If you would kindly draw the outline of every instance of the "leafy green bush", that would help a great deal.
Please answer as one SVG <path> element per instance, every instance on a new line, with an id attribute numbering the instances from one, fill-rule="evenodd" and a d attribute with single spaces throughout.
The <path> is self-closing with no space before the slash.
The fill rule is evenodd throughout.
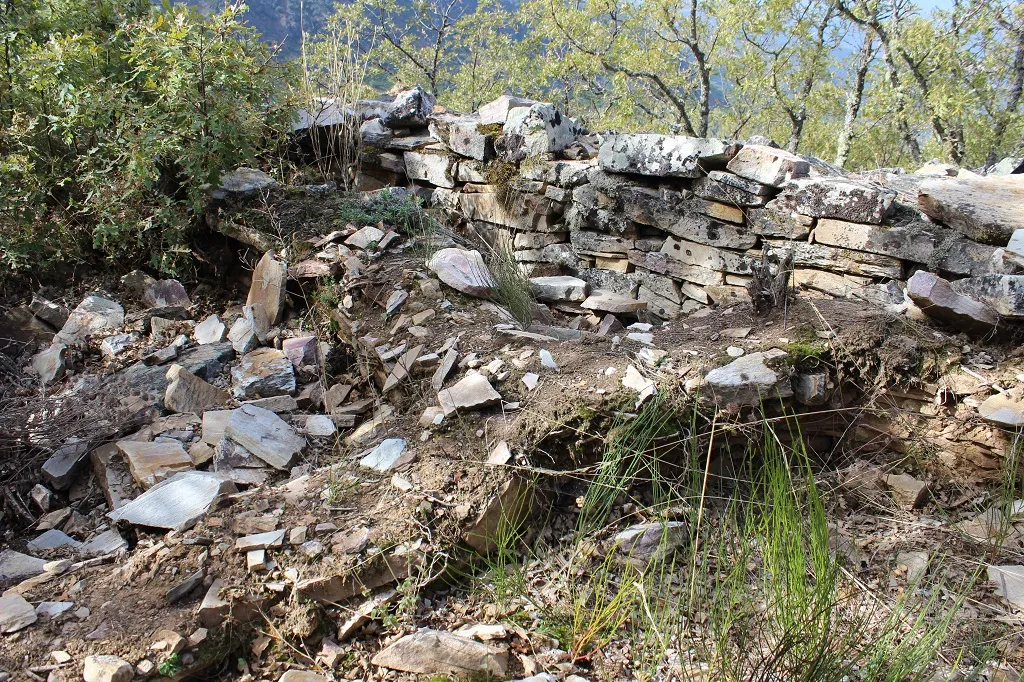
<path id="1" fill-rule="evenodd" d="M 8 3 L 0 12 L 0 34 L 5 42 L 0 67 L 0 258 L 8 271 L 89 257 L 93 249 L 128 266 L 148 258 L 150 265 L 164 272 L 178 272 L 189 263 L 189 232 L 208 185 L 217 185 L 221 171 L 252 162 L 267 139 L 282 130 L 291 117 L 291 105 L 282 86 L 288 70 L 273 61 L 273 51 L 240 21 L 244 5 L 233 5 L 208 17 L 184 5 L 156 7 L 140 0 L 70 0 L 56 4 Z"/>

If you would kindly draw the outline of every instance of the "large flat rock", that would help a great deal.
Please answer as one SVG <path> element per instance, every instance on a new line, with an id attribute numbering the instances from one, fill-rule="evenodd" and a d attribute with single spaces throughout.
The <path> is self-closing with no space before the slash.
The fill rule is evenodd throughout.
<path id="1" fill-rule="evenodd" d="M 451 387 L 438 391 L 438 402 L 446 415 L 459 410 L 471 410 L 478 409 L 499 403 L 501 399 L 500 395 L 491 385 L 488 379 L 480 374 L 469 374 Z"/>
<path id="2" fill-rule="evenodd" d="M 237 492 L 234 483 L 226 477 L 213 473 L 198 471 L 185 471 L 157 484 L 134 500 L 106 515 L 113 521 L 122 521 L 135 525 L 183 531 L 189 529 L 208 513 L 214 503 L 224 495 Z"/>
<path id="3" fill-rule="evenodd" d="M 0 552 L 0 588 L 9 583 L 16 582 L 42 574 L 46 560 L 7 549 Z"/>
<path id="4" fill-rule="evenodd" d="M 809 176 L 810 170 L 809 162 L 797 155 L 777 148 L 761 145 L 745 145 L 727 165 L 727 170 L 739 177 L 773 187 L 780 187 L 792 180 Z"/>
<path id="5" fill-rule="evenodd" d="M 612 136 L 601 145 L 598 156 L 598 163 L 603 170 L 615 173 L 629 173 L 659 177 L 698 178 L 713 169 L 724 168 L 740 149 L 740 145 L 726 140 L 652 134 L 620 134 Z"/>
<path id="6" fill-rule="evenodd" d="M 462 293 L 481 298 L 489 298 L 496 289 L 496 284 L 479 251 L 454 248 L 442 249 L 435 253 L 427 263 L 427 267 L 435 273 L 442 282 Z"/>
<path id="7" fill-rule="evenodd" d="M 1008 175 L 1004 176 L 961 178 L 935 178 L 921 183 L 918 196 L 919 207 L 927 215 L 976 241 L 997 246 L 1005 246 L 1016 229 L 1024 228 L 1024 175 Z"/>
<path id="8" fill-rule="evenodd" d="M 830 178 L 808 178 L 794 180 L 781 197 L 798 213 L 814 217 L 839 219 L 857 223 L 879 224 L 891 213 L 896 196 L 895 192 L 853 180 L 828 177 Z"/>
<path id="9" fill-rule="evenodd" d="M 71 313 L 67 321 L 55 337 L 54 341 L 71 346 L 84 343 L 88 339 L 95 336 L 106 336 L 119 330 L 124 323 L 125 319 L 124 308 L 118 303 L 93 294 L 85 298 Z"/>
<path id="10" fill-rule="evenodd" d="M 792 396 L 793 392 L 789 376 L 783 375 L 768 366 L 767 362 L 786 353 L 779 351 L 750 353 L 741 357 L 724 366 L 711 370 L 704 378 L 704 386 L 719 404 L 737 403 L 743 405 L 758 405 L 763 401 L 780 399 Z"/>
<path id="11" fill-rule="evenodd" d="M 443 631 L 424 629 L 403 637 L 377 653 L 371 661 L 375 665 L 395 670 L 420 674 L 469 676 L 474 675 L 492 675 L 499 679 L 505 678 L 508 662 L 507 651 Z"/>
<path id="12" fill-rule="evenodd" d="M 235 352 L 230 343 L 213 343 L 194 347 L 180 353 L 175 361 L 189 372 L 207 381 L 214 381 L 230 360 L 234 358 Z M 118 374 L 132 387 L 140 391 L 163 397 L 169 382 L 167 377 L 168 367 L 159 365 L 148 366 L 141 361 L 130 366 Z"/>
<path id="13" fill-rule="evenodd" d="M 127 440 L 118 441 L 117 446 L 127 462 L 133 477 L 140 486 L 146 489 L 178 472 L 194 469 L 193 462 L 179 440 L 164 439 L 150 442 Z"/>

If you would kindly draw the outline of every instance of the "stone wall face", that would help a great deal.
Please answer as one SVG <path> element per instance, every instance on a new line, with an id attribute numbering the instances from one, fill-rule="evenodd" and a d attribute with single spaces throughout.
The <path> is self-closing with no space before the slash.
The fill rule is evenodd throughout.
<path id="1" fill-rule="evenodd" d="M 1024 234 L 1016 241 L 1011 236 L 1024 225 L 1024 176 L 984 177 L 942 166 L 925 168 L 914 175 L 883 171 L 853 174 L 821 161 L 762 144 L 651 134 L 589 134 L 548 104 L 504 96 L 473 114 L 418 112 L 420 126 L 388 128 L 377 119 L 368 122 L 360 184 L 363 190 L 405 183 L 451 221 L 472 224 L 478 233 L 505 240 L 530 276 L 573 275 L 587 281 L 592 289 L 640 299 L 657 316 L 669 320 L 705 306 L 746 300 L 753 267 L 766 252 L 773 263 L 791 251 L 794 265 L 792 283 L 807 294 L 864 300 L 909 311 L 951 321 L 976 313 L 970 302 L 992 311 L 976 327 L 982 331 L 1001 319 L 1024 317 Z M 942 280 L 960 280 L 952 287 L 912 278 L 917 272 L 932 273 Z"/>

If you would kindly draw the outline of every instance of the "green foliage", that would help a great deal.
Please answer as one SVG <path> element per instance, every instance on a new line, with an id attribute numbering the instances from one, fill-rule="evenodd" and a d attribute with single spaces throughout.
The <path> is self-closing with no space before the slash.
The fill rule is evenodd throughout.
<path id="1" fill-rule="evenodd" d="M 365 82 L 378 87 L 424 85 L 446 106 L 469 111 L 505 92 L 550 101 L 593 128 L 737 137 L 767 134 L 790 148 L 855 167 L 917 166 L 931 157 L 943 157 L 963 166 L 990 165 L 1004 156 L 1024 153 L 1024 95 L 1020 84 L 1024 70 L 1024 10 L 1019 2 L 966 0 L 947 10 L 926 11 L 910 2 L 892 3 L 874 0 L 642 0 L 636 2 L 527 0 L 517 3 L 480 2 L 474 12 L 459 3 L 401 2 L 394 0 L 358 0 L 340 7 L 333 22 L 347 26 L 350 47 L 367 67 Z M 857 46 L 866 45 L 864 86 L 859 88 Z"/>
<path id="2" fill-rule="evenodd" d="M 506 239 L 501 239 L 496 245 L 489 247 L 487 262 L 488 269 L 495 283 L 495 299 L 509 310 L 512 315 L 524 328 L 529 326 L 533 317 L 533 308 L 535 301 L 529 279 L 519 262 L 515 258 L 511 243 Z"/>
<path id="3" fill-rule="evenodd" d="M 0 30 L 6 45 L 0 94 L 0 255 L 9 269 L 44 266 L 48 263 L 88 257 L 92 248 L 120 264 L 133 265 L 145 259 L 160 272 L 180 272 L 190 263 L 189 232 L 208 185 L 217 185 L 221 171 L 255 160 L 259 149 L 290 119 L 289 102 L 278 94 L 279 80 L 288 71 L 273 62 L 270 50 L 241 20 L 242 4 L 206 17 L 183 5 L 155 7 L 138 0 L 71 0 L 54 5 L 9 2 L 0 13 Z"/>
<path id="4" fill-rule="evenodd" d="M 172 677 L 178 674 L 181 670 L 182 666 L 179 654 L 175 653 L 169 655 L 158 664 L 157 669 L 160 675 L 164 677 Z"/>

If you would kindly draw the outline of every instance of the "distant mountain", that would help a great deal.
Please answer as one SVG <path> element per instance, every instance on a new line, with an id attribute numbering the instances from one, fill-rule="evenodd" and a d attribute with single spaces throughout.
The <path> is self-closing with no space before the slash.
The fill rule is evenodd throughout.
<path id="1" fill-rule="evenodd" d="M 334 0 L 246 0 L 248 11 L 245 18 L 248 23 L 260 32 L 266 42 L 282 45 L 281 56 L 286 59 L 300 56 L 303 33 L 310 36 L 320 32 L 333 12 L 335 4 Z M 189 4 L 204 12 L 218 11 L 224 4 L 221 0 L 184 0 Z"/>

